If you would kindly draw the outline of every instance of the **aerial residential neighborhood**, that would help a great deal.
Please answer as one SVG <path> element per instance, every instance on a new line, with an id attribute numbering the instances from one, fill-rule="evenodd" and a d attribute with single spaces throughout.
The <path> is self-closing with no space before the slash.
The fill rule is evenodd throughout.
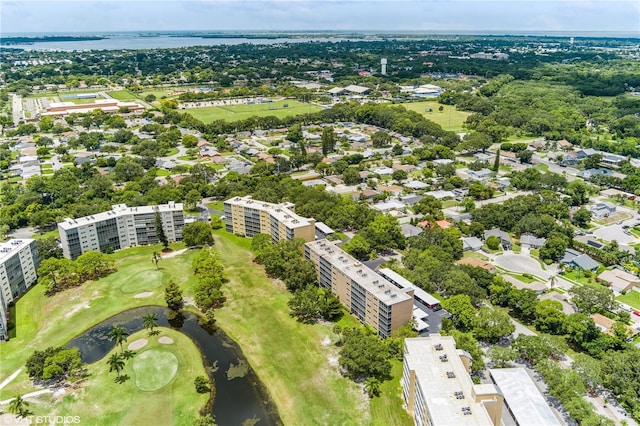
<path id="1" fill-rule="evenodd" d="M 113 2 L 142 27 L 136 31 L 83 31 L 86 19 L 64 2 L 12 4 L 4 8 L 0 58 L 0 424 L 173 425 L 604 425 L 637 425 L 640 415 L 640 227 L 640 40 L 635 36 L 555 33 L 545 25 L 532 34 L 403 30 L 388 32 L 375 12 L 405 26 L 424 13 L 416 1 L 392 10 L 389 2 L 375 2 L 358 31 L 352 2 L 294 5 L 297 14 L 315 13 L 316 26 L 325 15 L 345 30 L 202 31 L 195 23 L 217 16 L 208 2 L 166 2 L 156 8 Z M 216 5 L 234 27 L 257 18 L 269 28 L 286 14 L 279 1 L 268 11 L 226 2 Z M 161 30 L 168 10 L 184 23 L 184 31 Z M 629 5 L 620 4 L 600 14 L 602 31 L 613 31 L 610 14 Z M 515 5 L 480 2 L 497 18 Z M 544 16 L 567 16 L 551 2 L 538 5 Z M 471 16 L 457 9 L 461 22 L 484 16 L 479 11 Z M 592 26 L 592 17 L 580 8 L 575 15 Z M 51 23 L 32 29 L 31 15 Z M 116 21 L 103 9 L 105 30 Z M 88 0 L 81 5 L 93 12 L 97 3 Z"/>

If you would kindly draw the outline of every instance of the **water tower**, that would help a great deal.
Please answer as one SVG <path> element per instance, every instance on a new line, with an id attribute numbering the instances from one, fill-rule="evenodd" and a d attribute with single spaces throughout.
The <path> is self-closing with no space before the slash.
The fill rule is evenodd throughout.
<path id="1" fill-rule="evenodd" d="M 386 58 L 382 58 L 380 62 L 381 64 L 381 73 L 382 75 L 386 75 L 386 70 L 387 60 Z"/>

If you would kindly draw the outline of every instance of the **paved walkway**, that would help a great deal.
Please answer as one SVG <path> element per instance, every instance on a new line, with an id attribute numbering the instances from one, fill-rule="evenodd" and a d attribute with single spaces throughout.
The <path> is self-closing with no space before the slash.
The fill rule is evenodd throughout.
<path id="1" fill-rule="evenodd" d="M 0 390 L 2 389 L 18 376 L 22 370 L 21 368 L 17 370 L 8 377 L 1 383 L 0 384 Z"/>

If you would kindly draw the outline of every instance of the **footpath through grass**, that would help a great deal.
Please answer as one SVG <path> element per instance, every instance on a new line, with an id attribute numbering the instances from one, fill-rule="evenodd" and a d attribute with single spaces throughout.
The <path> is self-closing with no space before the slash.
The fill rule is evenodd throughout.
<path id="1" fill-rule="evenodd" d="M 216 248 L 227 271 L 229 283 L 222 287 L 227 299 L 225 307 L 216 312 L 219 326 L 239 344 L 244 354 L 270 393 L 285 425 L 357 425 L 364 424 L 387 425 L 410 425 L 411 421 L 402 408 L 398 395 L 401 368 L 394 364 L 394 378 L 382 386 L 382 396 L 370 402 L 361 387 L 341 375 L 338 370 L 338 349 L 335 345 L 336 337 L 332 331 L 332 324 L 306 325 L 299 323 L 289 316 L 287 302 L 291 297 L 288 291 L 267 277 L 262 267 L 252 263 L 253 256 L 249 249 L 251 240 L 216 231 Z M 340 324 L 353 326 L 357 322 L 346 314 Z"/>

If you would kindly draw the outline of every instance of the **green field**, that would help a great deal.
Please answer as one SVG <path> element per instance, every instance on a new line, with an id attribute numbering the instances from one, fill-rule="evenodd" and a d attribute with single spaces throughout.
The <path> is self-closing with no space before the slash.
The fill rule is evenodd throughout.
<path id="1" fill-rule="evenodd" d="M 459 131 L 463 129 L 462 125 L 466 119 L 471 113 L 457 110 L 455 106 L 443 105 L 434 100 L 430 101 L 426 101 L 406 103 L 401 104 L 407 109 L 419 113 L 429 120 L 438 124 L 445 130 Z M 444 109 L 442 112 L 438 111 L 438 110 L 441 105 Z M 432 112 L 427 112 L 428 108 L 432 110 Z"/>
<path id="2" fill-rule="evenodd" d="M 111 91 L 106 93 L 112 97 L 113 98 L 122 101 L 129 101 L 138 99 L 138 96 L 136 95 L 132 92 L 128 90 L 119 90 L 115 91 Z"/>
<path id="3" fill-rule="evenodd" d="M 197 376 L 206 375 L 199 349 L 188 337 L 177 331 L 166 328 L 156 328 L 161 334 L 150 337 L 143 330 L 128 337 L 128 343 L 143 338 L 148 340 L 147 344 L 136 352 L 136 356 L 131 360 L 127 361 L 124 369 L 120 374 L 130 376 L 122 385 L 115 382 L 116 372 L 109 372 L 107 361 L 111 354 L 119 351 L 118 346 L 104 358 L 88 366 L 89 378 L 76 389 L 72 388 L 67 389 L 68 394 L 60 399 L 54 399 L 49 396 L 43 398 L 37 403 L 31 403 L 29 408 L 36 415 L 63 416 L 80 416 L 80 424 L 103 425 L 107 426 L 116 424 L 131 425 L 153 424 L 162 425 L 193 424 L 200 410 L 206 405 L 209 394 L 196 394 L 193 382 Z M 173 344 L 160 344 L 157 339 L 164 336 L 173 339 Z"/>
<path id="4" fill-rule="evenodd" d="M 216 248 L 227 271 L 229 283 L 222 288 L 227 298 L 225 307 L 216 311 L 219 326 L 240 345 L 244 354 L 272 396 L 285 425 L 350 425 L 363 424 L 386 425 L 408 425 L 413 424 L 404 411 L 399 396 L 399 383 L 402 367 L 394 364 L 393 378 L 381 386 L 382 394 L 372 402 L 366 396 L 361 387 L 341 375 L 337 368 L 338 350 L 334 343 L 336 339 L 331 324 L 304 325 L 289 317 L 287 303 L 291 296 L 282 286 L 268 278 L 262 268 L 252 262 L 253 257 L 249 249 L 251 240 L 234 236 L 221 231 L 216 231 Z M 359 326 L 356 319 L 346 314 L 340 322 L 342 326 Z"/>
<path id="5" fill-rule="evenodd" d="M 303 103 L 293 100 L 286 100 L 261 104 L 220 106 L 196 108 L 184 110 L 205 123 L 209 123 L 216 120 L 237 121 L 256 116 L 275 116 L 279 118 L 295 115 L 320 111 L 321 107 L 311 104 Z M 288 107 L 283 107 L 286 103 Z"/>
<path id="6" fill-rule="evenodd" d="M 640 292 L 635 291 L 632 290 L 623 295 L 616 297 L 616 300 L 624 303 L 636 309 L 636 310 L 640 311 Z"/>

